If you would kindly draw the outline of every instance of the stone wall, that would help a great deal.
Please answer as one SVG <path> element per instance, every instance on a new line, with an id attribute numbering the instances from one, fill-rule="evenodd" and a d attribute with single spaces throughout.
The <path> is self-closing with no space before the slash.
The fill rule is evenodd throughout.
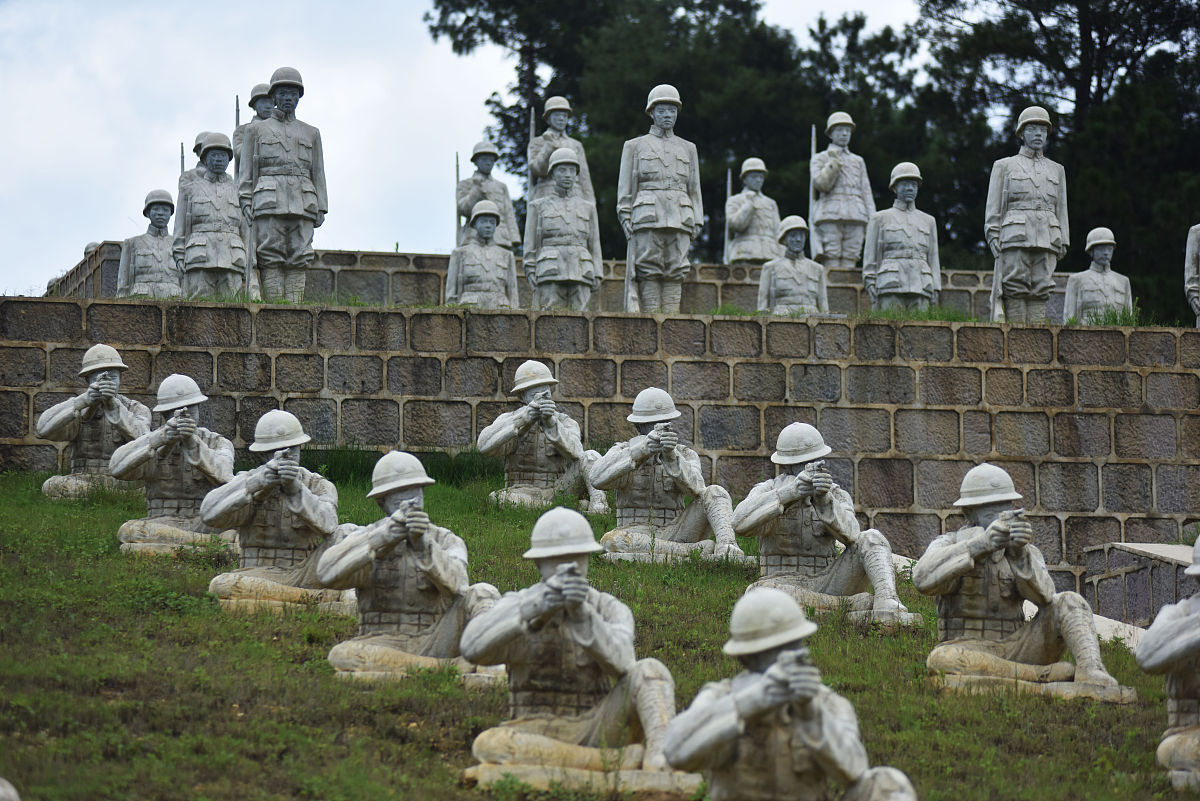
<path id="1" fill-rule="evenodd" d="M 1192 564 L 1192 546 L 1180 544 L 1113 543 L 1087 549 L 1085 553 L 1085 572 L 1081 578 L 1082 592 L 1097 614 L 1143 627 L 1148 626 L 1164 605 L 1178 602 L 1196 593 L 1197 581 L 1183 572 Z"/>
<path id="2" fill-rule="evenodd" d="M 917 556 L 933 537 L 962 523 L 951 507 L 963 472 L 980 459 L 996 461 L 1012 473 L 1060 587 L 1078 588 L 1085 548 L 1110 542 L 1175 542 L 1200 505 L 1200 332 L 1175 329 L 1058 329 L 975 324 L 899 323 L 729 317 L 471 312 L 460 309 L 252 306 L 13 298 L 0 300 L 0 469 L 55 469 L 61 456 L 56 445 L 32 438 L 33 419 L 49 405 L 79 391 L 78 367 L 83 350 L 97 341 L 117 345 L 129 365 L 121 389 L 147 399 L 165 374 L 187 372 L 209 393 L 214 427 L 246 444 L 261 413 L 280 406 L 299 415 L 317 443 L 425 451 L 469 449 L 480 429 L 513 404 L 504 394 L 518 363 L 535 355 L 552 365 L 566 409 L 582 423 L 585 438 L 599 447 L 633 434 L 625 418 L 636 392 L 651 384 L 669 389 L 684 412 L 677 426 L 703 455 L 707 474 L 739 496 L 774 469 L 768 459 L 778 430 L 795 419 L 818 425 L 834 450 L 828 462 L 839 482 L 852 489 L 865 521 L 887 533 L 899 553 Z"/>

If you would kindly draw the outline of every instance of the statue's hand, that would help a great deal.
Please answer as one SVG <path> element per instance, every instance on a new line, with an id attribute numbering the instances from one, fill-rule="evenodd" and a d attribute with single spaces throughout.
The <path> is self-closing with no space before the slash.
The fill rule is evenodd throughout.
<path id="1" fill-rule="evenodd" d="M 1033 535 L 1032 526 L 1025 518 L 1019 518 L 1012 521 L 1009 527 L 1009 538 L 1007 548 L 1008 552 L 1015 556 L 1019 555 L 1027 545 L 1031 543 Z"/>
<path id="2" fill-rule="evenodd" d="M 1009 544 L 1010 538 L 1010 524 L 1006 521 L 998 519 L 990 524 L 985 531 L 991 551 L 995 551 L 1005 547 Z"/>
<path id="3" fill-rule="evenodd" d="M 786 503 L 791 503 L 812 495 L 813 493 L 813 487 L 812 476 L 806 470 L 794 476 L 792 481 L 786 482 L 779 491 L 782 500 Z"/>
<path id="4" fill-rule="evenodd" d="M 322 226 L 326 216 L 325 212 L 318 211 L 315 218 L 314 223 L 314 227 L 318 228 Z"/>
<path id="5" fill-rule="evenodd" d="M 621 222 L 622 229 L 624 233 L 627 240 L 632 239 L 633 232 L 631 222 L 628 220 L 622 219 Z"/>
<path id="6" fill-rule="evenodd" d="M 813 497 L 821 497 L 827 494 L 832 489 L 835 484 L 830 473 L 823 469 L 819 468 L 810 473 L 812 492 Z"/>
<path id="7" fill-rule="evenodd" d="M 285 494 L 292 495 L 298 492 L 301 488 L 299 477 L 299 466 L 297 462 L 291 459 L 284 458 L 277 461 L 276 466 L 276 471 L 281 489 Z"/>
<path id="8" fill-rule="evenodd" d="M 107 406 L 111 407 L 117 395 L 117 384 L 111 379 L 106 376 L 97 381 L 95 385 L 100 395 L 100 399 Z"/>
<path id="9" fill-rule="evenodd" d="M 808 664 L 806 665 L 793 665 L 788 667 L 788 684 L 792 700 L 803 701 L 809 701 L 816 695 L 822 685 L 820 670 L 814 665 Z"/>
<path id="10" fill-rule="evenodd" d="M 430 525 L 430 519 L 427 513 L 421 509 L 413 509 L 406 512 L 405 521 L 409 542 L 414 548 L 418 548 L 422 546 L 424 541 L 424 535 L 428 532 Z"/>
<path id="11" fill-rule="evenodd" d="M 549 397 L 537 399 L 531 404 L 536 410 L 538 415 L 544 420 L 552 419 L 557 409 L 556 403 Z"/>
<path id="12" fill-rule="evenodd" d="M 191 441 L 195 436 L 198 426 L 196 420 L 189 415 L 185 413 L 179 416 L 176 420 L 176 429 L 178 437 L 185 442 Z"/>
<path id="13" fill-rule="evenodd" d="M 672 429 L 668 428 L 661 431 L 660 441 L 660 445 L 663 452 L 673 454 L 675 449 L 679 444 L 679 439 L 678 434 Z"/>

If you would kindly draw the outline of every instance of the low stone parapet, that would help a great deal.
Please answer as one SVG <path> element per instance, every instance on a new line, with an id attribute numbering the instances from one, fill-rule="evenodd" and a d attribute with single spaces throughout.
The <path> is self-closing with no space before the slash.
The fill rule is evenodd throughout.
<path id="1" fill-rule="evenodd" d="M 1184 570 L 1192 564 L 1192 546 L 1180 544 L 1117 542 L 1085 549 L 1083 570 L 1080 581 L 1083 594 L 1097 614 L 1143 627 L 1148 626 L 1163 606 L 1183 600 L 1200 589 L 1195 578 L 1185 575 Z"/>

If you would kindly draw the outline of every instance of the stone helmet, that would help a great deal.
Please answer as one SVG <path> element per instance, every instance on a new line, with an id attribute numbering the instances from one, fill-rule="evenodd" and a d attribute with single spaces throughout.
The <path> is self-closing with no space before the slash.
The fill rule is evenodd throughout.
<path id="1" fill-rule="evenodd" d="M 1200 539 L 1199 537 L 1193 547 L 1192 564 L 1185 569 L 1185 574 L 1192 576 L 1200 576 Z"/>
<path id="2" fill-rule="evenodd" d="M 815 427 L 806 423 L 794 422 L 782 429 L 778 436 L 776 448 L 770 459 L 773 463 L 786 465 L 811 462 L 831 452 L 831 448 L 825 443 L 821 434 Z"/>
<path id="3" fill-rule="evenodd" d="M 639 392 L 634 401 L 631 413 L 627 416 L 627 420 L 632 423 L 655 423 L 678 418 L 681 414 L 676 408 L 672 398 L 666 391 L 655 387 L 649 387 Z"/>
<path id="4" fill-rule="evenodd" d="M 1090 252 L 1093 247 L 1103 244 L 1107 244 L 1116 245 L 1115 236 L 1111 229 L 1104 227 L 1098 227 L 1091 230 L 1086 237 L 1085 252 Z"/>
<path id="5" fill-rule="evenodd" d="M 741 166 L 740 173 L 740 177 L 744 178 L 749 172 L 758 172 L 767 173 L 768 171 L 763 160 L 756 157 L 752 157 L 744 160 Z"/>
<path id="6" fill-rule="evenodd" d="M 226 151 L 232 160 L 233 154 L 233 149 L 229 139 L 224 133 L 209 133 L 203 144 L 199 155 L 202 160 L 208 151 L 214 149 L 221 149 Z"/>
<path id="7" fill-rule="evenodd" d="M 982 463 L 969 470 L 963 478 L 960 489 L 960 498 L 953 502 L 955 506 L 966 507 L 983 505 L 1006 501 L 1019 500 L 1023 497 L 1015 490 L 1014 484 L 1008 473 L 1000 467 L 987 463 Z"/>
<path id="8" fill-rule="evenodd" d="M 277 409 L 266 412 L 256 423 L 254 441 L 247 449 L 254 452 L 275 451 L 306 443 L 312 438 L 304 432 L 298 419 L 291 413 Z"/>
<path id="9" fill-rule="evenodd" d="M 473 224 L 479 216 L 488 215 L 495 216 L 498 222 L 501 217 L 499 207 L 493 201 L 487 200 L 481 200 L 475 204 L 472 208 L 469 224 Z"/>
<path id="10" fill-rule="evenodd" d="M 571 148 L 557 148 L 551 155 L 549 162 L 548 172 L 552 173 L 555 167 L 560 164 L 572 164 L 579 168 L 579 161 L 576 152 Z"/>
<path id="11" fill-rule="evenodd" d="M 517 368 L 514 378 L 515 383 L 510 392 L 515 395 L 526 389 L 544 385 L 551 386 L 559 382 L 553 377 L 549 368 L 541 362 L 533 360 L 527 360 Z"/>
<path id="12" fill-rule="evenodd" d="M 157 203 L 162 203 L 171 207 L 172 214 L 174 213 L 175 205 L 172 197 L 169 191 L 162 189 L 157 189 L 149 192 L 146 196 L 144 202 L 143 215 L 148 217 L 150 206 Z"/>
<path id="13" fill-rule="evenodd" d="M 681 109 L 682 104 L 678 90 L 674 86 L 667 84 L 661 84 L 653 88 L 648 95 L 645 111 L 648 115 L 651 114 L 654 106 L 660 103 L 670 103 Z"/>
<path id="14" fill-rule="evenodd" d="M 806 618 L 803 610 L 792 596 L 777 588 L 751 588 L 735 603 L 730 620 L 730 639 L 723 645 L 723 651 L 730 656 L 737 656 L 758 653 L 806 638 L 817 630 L 817 625 Z"/>
<path id="15" fill-rule="evenodd" d="M 20 801 L 19 795 L 15 787 L 5 779 L 0 778 L 0 801 Z"/>
<path id="16" fill-rule="evenodd" d="M 194 139 L 193 153 L 199 157 L 202 148 L 205 140 L 213 132 L 205 131 L 201 131 L 196 136 L 195 141 Z"/>
<path id="17" fill-rule="evenodd" d="M 172 374 L 163 379 L 157 390 L 157 404 L 152 411 L 160 413 L 191 406 L 208 400 L 207 396 L 202 393 L 196 381 L 187 375 L 179 374 Z"/>
<path id="18" fill-rule="evenodd" d="M 101 243 L 93 241 L 88 243 L 85 246 L 84 251 L 84 255 L 86 258 L 89 254 L 100 246 Z"/>
<path id="19" fill-rule="evenodd" d="M 270 85 L 266 83 L 260 83 L 253 86 L 248 103 L 252 109 L 256 101 L 260 99 L 265 99 L 270 97 Z"/>
<path id="20" fill-rule="evenodd" d="M 800 229 L 806 232 L 809 230 L 806 221 L 801 217 L 797 215 L 790 215 L 782 220 L 779 226 L 778 232 L 777 241 L 782 242 L 787 232 L 793 230 Z"/>
<path id="21" fill-rule="evenodd" d="M 596 540 L 590 524 L 584 516 L 576 511 L 559 506 L 555 507 L 541 515 L 533 527 L 531 534 L 531 547 L 522 556 L 526 559 L 537 559 L 561 556 L 577 556 L 603 551 L 603 547 Z"/>
<path id="22" fill-rule="evenodd" d="M 1051 128 L 1053 128 L 1049 115 L 1046 109 L 1040 106 L 1031 106 L 1024 109 L 1020 114 L 1015 129 L 1017 136 L 1020 136 L 1023 128 L 1027 124 L 1036 122 L 1044 124 Z"/>
<path id="23" fill-rule="evenodd" d="M 551 112 L 558 110 L 565 111 L 569 114 L 572 114 L 572 109 L 567 99 L 562 96 L 552 96 L 545 101 L 543 116 L 544 120 L 548 119 Z"/>
<path id="24" fill-rule="evenodd" d="M 919 168 L 915 163 L 909 162 L 901 162 L 894 166 L 891 173 L 889 185 L 889 189 L 894 188 L 896 183 L 900 180 L 905 179 L 915 179 L 919 184 L 924 182 Z"/>
<path id="25" fill-rule="evenodd" d="M 493 143 L 485 140 L 479 142 L 473 146 L 470 159 L 473 163 L 480 154 L 489 154 L 499 159 L 500 155 L 499 151 Z"/>
<path id="26" fill-rule="evenodd" d="M 281 86 L 294 86 L 298 88 L 302 98 L 304 94 L 304 85 L 299 71 L 291 67 L 280 67 L 273 72 L 270 79 L 269 87 L 269 91 L 273 94 L 275 90 Z"/>
<path id="27" fill-rule="evenodd" d="M 96 344 L 87 350 L 82 359 L 81 369 L 78 375 L 85 376 L 94 371 L 105 369 L 128 369 L 126 364 L 122 360 L 118 352 L 113 347 L 103 344 Z"/>
<path id="28" fill-rule="evenodd" d="M 848 113 L 840 111 L 836 111 L 829 116 L 827 120 L 825 132 L 828 137 L 834 127 L 838 125 L 848 125 L 852 131 L 857 127 L 852 118 Z"/>
<path id="29" fill-rule="evenodd" d="M 390 451 L 378 460 L 372 472 L 372 487 L 367 494 L 367 498 L 374 498 L 396 490 L 411 487 L 423 487 L 437 483 L 428 476 L 420 460 L 410 453 L 399 451 Z"/>

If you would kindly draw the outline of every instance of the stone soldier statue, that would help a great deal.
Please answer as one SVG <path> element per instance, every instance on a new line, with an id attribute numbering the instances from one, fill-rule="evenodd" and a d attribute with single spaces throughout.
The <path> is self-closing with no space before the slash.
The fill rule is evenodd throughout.
<path id="1" fill-rule="evenodd" d="M 545 310 L 560 308 L 582 311 L 587 307 L 593 289 L 599 286 L 603 275 L 598 219 L 595 204 L 574 191 L 579 165 L 575 151 L 567 147 L 555 151 L 550 161 L 550 178 L 542 184 L 553 183 L 553 192 L 531 201 L 528 207 L 523 255 L 525 275 L 532 287 L 534 308 Z"/>
<path id="2" fill-rule="evenodd" d="M 915 203 L 922 177 L 917 164 L 902 162 L 893 167 L 889 185 L 896 198 L 892 207 L 875 213 L 867 225 L 862 274 L 863 283 L 874 309 L 908 308 L 925 309 L 938 301 L 941 283 L 937 224 L 932 216 L 915 208 Z"/>
<path id="3" fill-rule="evenodd" d="M 828 313 L 828 306 L 825 270 L 822 265 L 803 256 L 808 227 L 803 217 L 792 215 L 781 221 L 778 230 L 778 240 L 784 247 L 784 255 L 766 262 L 761 269 L 757 306 L 758 311 L 776 315 Z"/>
<path id="4" fill-rule="evenodd" d="M 1084 598 L 1075 592 L 1056 592 L 1040 550 L 1032 544 L 1032 525 L 1024 518 L 1024 510 L 1012 510 L 1012 502 L 1021 499 L 1008 473 L 986 462 L 969 470 L 963 480 L 956 505 L 967 518 L 968 526 L 936 538 L 913 568 L 913 581 L 919 592 L 937 596 L 939 643 L 927 658 L 928 671 L 983 681 L 1019 682 L 1018 687 L 1068 697 L 1083 695 L 1100 700 L 1127 700 L 1131 690 L 1119 687 L 1102 662 L 1092 612 Z M 1039 608 L 1032 620 L 1026 621 L 1022 606 L 1028 600 Z M 1058 661 L 1067 649 L 1074 655 L 1075 663 Z"/>
<path id="5" fill-rule="evenodd" d="M 150 553 L 171 553 L 180 546 L 207 542 L 217 531 L 204 525 L 200 518 L 200 506 L 207 492 L 233 478 L 234 448 L 230 440 L 198 424 L 201 403 L 207 400 L 194 380 L 187 375 L 173 374 L 163 380 L 157 391 L 158 403 L 153 411 L 163 415 L 164 425 L 117 448 L 110 460 L 110 471 L 118 479 L 145 481 L 147 518 L 127 521 L 118 532 L 122 550 Z M 230 543 L 234 542 L 234 532 L 225 532 L 221 535 Z"/>
<path id="6" fill-rule="evenodd" d="M 515 258 L 511 250 L 499 244 L 495 239 L 501 217 L 499 208 L 492 201 L 485 200 L 477 202 L 471 211 L 469 223 L 473 230 L 451 254 L 446 281 L 446 304 L 458 303 L 477 306 L 481 308 L 518 308 L 520 304 L 518 291 Z"/>
<path id="7" fill-rule="evenodd" d="M 448 529 L 432 524 L 424 508 L 424 487 L 434 483 L 415 455 L 393 450 L 381 457 L 374 468 L 368 497 L 376 500 L 385 516 L 367 527 L 348 522 L 339 526 L 317 564 L 317 576 L 325 587 L 357 590 L 358 636 L 334 646 L 328 657 L 338 676 L 357 678 L 398 678 L 414 667 L 434 668 L 452 659 L 464 674 L 474 669 L 460 657 L 459 640 L 467 621 L 493 605 L 500 595 L 494 586 L 484 583 L 469 585 L 467 548 L 463 540 Z"/>
<path id="8" fill-rule="evenodd" d="M 1135 657 L 1141 669 L 1153 674 L 1166 674 L 1167 717 L 1168 727 L 1157 750 L 1157 762 L 1169 771 L 1171 782 L 1177 790 L 1200 788 L 1200 594 L 1194 594 L 1177 603 L 1164 605 L 1136 646 Z M 1192 563 L 1183 572 L 1194 578 L 1200 577 L 1200 540 L 1193 548 Z"/>
<path id="9" fill-rule="evenodd" d="M 991 297 L 993 322 L 1044 323 L 1046 303 L 1054 286 L 1053 275 L 1058 259 L 1068 253 L 1069 235 L 1065 171 L 1063 166 L 1045 157 L 1044 150 L 1051 128 L 1050 117 L 1044 108 L 1033 106 L 1021 111 L 1015 131 L 1023 144 L 1017 155 L 998 160 L 993 164 L 986 203 L 985 238 L 995 259 L 995 271 Z"/>
<path id="10" fill-rule="evenodd" d="M 1067 282 L 1063 317 L 1064 322 L 1073 318 L 1082 323 L 1087 323 L 1090 317 L 1100 315 L 1109 309 L 1132 313 L 1133 301 L 1129 278 L 1112 270 L 1111 263 L 1115 248 L 1115 236 L 1110 228 L 1098 227 L 1089 232 L 1086 239 L 1085 251 L 1092 259 L 1087 270 L 1070 275 Z"/>
<path id="11" fill-rule="evenodd" d="M 922 616 L 909 613 L 898 597 L 891 547 L 886 537 L 876 529 L 861 530 L 848 492 L 836 484 L 825 468 L 822 458 L 832 451 L 816 428 L 804 423 L 791 423 L 780 432 L 771 460 L 783 470 L 777 477 L 757 484 L 732 513 L 735 533 L 758 538 L 760 579 L 752 588 L 762 586 L 777 588 L 796 598 L 802 604 L 824 610 L 834 609 L 848 603 L 857 619 L 873 619 L 888 624 L 922 627 Z M 839 542 L 845 548 L 838 554 Z"/>
<path id="12" fill-rule="evenodd" d="M 482 141 L 473 146 L 471 158 L 477 170 L 472 176 L 458 182 L 456 189 L 456 200 L 458 215 L 468 219 L 467 224 L 458 229 L 457 244 L 462 245 L 468 237 L 473 217 L 473 210 L 478 203 L 486 200 L 494 204 L 500 217 L 494 236 L 496 244 L 504 248 L 511 248 L 520 241 L 520 234 L 507 186 L 490 175 L 499 157 L 499 151 L 492 142 Z"/>
<path id="13" fill-rule="evenodd" d="M 198 161 L 195 167 L 182 172 L 179 179 L 177 195 L 182 192 L 185 184 L 196 178 L 199 173 L 203 168 L 203 162 L 200 158 L 200 153 L 204 143 L 212 132 L 206 131 L 201 131 L 196 136 L 194 141 L 193 152 L 196 156 Z"/>
<path id="14" fill-rule="evenodd" d="M 656 659 L 636 659 L 634 648 L 634 618 L 628 607 L 615 597 L 589 586 L 588 575 L 589 555 L 601 550 L 586 519 L 580 513 L 557 506 L 540 516 L 531 533 L 531 547 L 523 556 L 535 562 L 542 579 L 528 588 L 505 594 L 492 608 L 468 622 L 461 641 L 463 657 L 480 665 L 507 664 L 511 719 L 479 734 L 471 750 L 482 762 L 544 765 L 548 768 L 606 769 L 602 748 L 621 748 L 639 733 L 642 747 L 628 749 L 640 758 L 633 767 L 651 771 L 664 770 L 663 737 L 674 710 L 674 682 L 668 669 Z"/>
<path id="15" fill-rule="evenodd" d="M 542 507 L 548 504 L 561 492 L 584 496 L 590 513 L 607 514 L 608 508 L 605 493 L 590 485 L 588 467 L 600 458 L 598 452 L 582 448 L 579 424 L 556 405 L 551 396 L 552 387 L 558 383 L 545 364 L 529 359 L 517 368 L 511 394 L 519 396 L 523 404 L 520 409 L 502 414 L 480 432 L 476 446 L 485 456 L 504 459 L 506 488 L 490 494 L 493 501 L 532 507 Z"/>
<path id="16" fill-rule="evenodd" d="M 304 90 L 300 73 L 291 67 L 281 67 L 271 75 L 270 96 L 276 109 L 272 117 L 250 126 L 245 132 L 241 155 L 242 172 L 239 178 L 238 190 L 242 213 L 250 226 L 255 263 L 259 269 L 264 299 L 283 298 L 294 304 L 303 300 L 307 269 L 315 257 L 313 245 L 314 229 L 323 225 L 328 208 L 321 135 L 318 129 L 297 119 L 294 112 Z"/>
<path id="17" fill-rule="evenodd" d="M 677 770 L 704 771 L 711 800 L 752 799 L 756 801 L 815 801 L 834 798 L 825 790 L 830 783 L 845 789 L 836 797 L 844 801 L 916 801 L 916 793 L 905 773 L 893 767 L 870 767 L 852 703 L 824 685 L 804 641 L 818 629 L 792 597 L 775 589 L 750 589 L 734 606 L 730 620 L 730 637 L 722 650 L 742 663 L 744 670 L 733 678 L 706 684 L 686 710 L 673 719 L 668 727 L 664 755 Z"/>
<path id="18" fill-rule="evenodd" d="M 159 189 L 149 192 L 145 198 L 143 214 L 151 221 L 146 233 L 127 239 L 123 242 L 118 270 L 117 297 L 146 296 L 152 298 L 164 298 L 179 297 L 182 293 L 182 275 L 172 256 L 172 239 L 166 227 L 176 207 L 169 192 Z"/>
<path id="19" fill-rule="evenodd" d="M 758 264 L 781 256 L 783 251 L 777 239 L 780 217 L 776 202 L 761 192 L 767 173 L 766 165 L 760 158 L 748 158 L 742 163 L 740 176 L 743 183 L 743 191 L 728 198 L 725 207 L 727 227 L 724 258 L 725 264 L 742 263 Z"/>
<path id="20" fill-rule="evenodd" d="M 1185 294 L 1189 305 L 1196 317 L 1197 327 L 1200 327 L 1200 223 L 1189 229 L 1185 251 L 1184 280 Z"/>
<path id="21" fill-rule="evenodd" d="M 80 374 L 89 385 L 84 393 L 56 404 L 42 413 L 36 422 L 35 433 L 38 438 L 68 442 L 67 456 L 70 466 L 70 475 L 50 477 L 43 485 L 42 492 L 50 498 L 82 497 L 93 489 L 136 486 L 114 480 L 109 472 L 110 458 L 118 447 L 145 434 L 150 430 L 151 414 L 149 409 L 139 402 L 119 394 L 121 372 L 127 368 L 117 351 L 108 345 L 99 344 L 91 347 L 83 356 Z"/>
<path id="22" fill-rule="evenodd" d="M 531 186 L 528 198 L 530 203 L 538 199 L 554 194 L 555 188 L 550 161 L 555 151 L 561 148 L 571 149 L 578 162 L 578 176 L 573 191 L 585 200 L 594 204 L 595 197 L 583 144 L 565 133 L 573 111 L 565 97 L 554 96 L 547 99 L 544 106 L 543 118 L 548 124 L 548 129 L 542 134 L 531 139 L 527 150 L 531 181 Z"/>
<path id="23" fill-rule="evenodd" d="M 204 166 L 197 177 L 183 187 L 179 200 L 179 212 L 176 216 L 173 258 L 183 278 L 183 294 L 187 297 L 231 295 L 249 290 L 247 279 L 250 274 L 243 235 L 247 224 L 240 211 L 237 186 L 226 171 L 234 150 L 225 134 L 214 133 L 209 135 L 200 153 Z"/>
<path id="24" fill-rule="evenodd" d="M 744 558 L 732 526 L 732 507 L 728 491 L 718 485 L 705 485 L 698 453 L 682 443 L 669 421 L 681 416 L 668 392 L 651 386 L 637 394 L 629 419 L 639 434 L 627 442 L 617 443 L 590 468 L 591 481 L 597 489 L 615 491 L 617 527 L 604 535 L 601 542 L 607 552 L 640 561 L 658 556 L 668 558 L 696 551 L 715 557 Z M 693 502 L 684 506 L 690 496 Z"/>
<path id="25" fill-rule="evenodd" d="M 676 87 L 663 84 L 652 89 L 647 99 L 646 112 L 653 120 L 649 134 L 624 142 L 618 181 L 617 214 L 628 241 L 625 283 L 625 310 L 629 312 L 652 312 L 679 313 L 682 283 L 690 267 L 688 256 L 692 241 L 700 232 L 704 221 L 697 150 L 694 144 L 675 136 L 674 127 L 682 104 Z"/>
<path id="26" fill-rule="evenodd" d="M 274 102 L 271 98 L 270 91 L 270 85 L 266 83 L 255 84 L 252 90 L 248 105 L 255 112 L 255 116 L 235 129 L 232 138 L 232 143 L 234 155 L 234 182 L 241 182 L 241 155 L 246 134 L 250 126 L 271 118 L 274 111 Z"/>
<path id="27" fill-rule="evenodd" d="M 875 208 L 865 163 L 861 157 L 849 151 L 848 146 L 856 126 L 850 115 L 841 111 L 832 113 L 827 121 L 826 134 L 832 141 L 827 150 L 814 154 L 810 166 L 812 188 L 813 254 L 816 260 L 829 268 L 854 268 L 862 256 L 866 227 Z"/>
<path id="28" fill-rule="evenodd" d="M 337 489 L 331 482 L 299 465 L 300 446 L 310 439 L 295 416 L 282 410 L 271 410 L 258 419 L 250 451 L 270 456 L 260 467 L 238 473 L 232 480 L 206 494 L 201 506 L 202 522 L 217 529 L 237 528 L 240 547 L 239 569 L 214 577 L 208 589 L 226 609 L 294 608 L 314 604 L 322 609 L 353 614 L 353 594 L 344 596 L 339 591 L 323 589 L 315 571 L 319 558 L 330 543 L 329 538 L 337 526 Z"/>

